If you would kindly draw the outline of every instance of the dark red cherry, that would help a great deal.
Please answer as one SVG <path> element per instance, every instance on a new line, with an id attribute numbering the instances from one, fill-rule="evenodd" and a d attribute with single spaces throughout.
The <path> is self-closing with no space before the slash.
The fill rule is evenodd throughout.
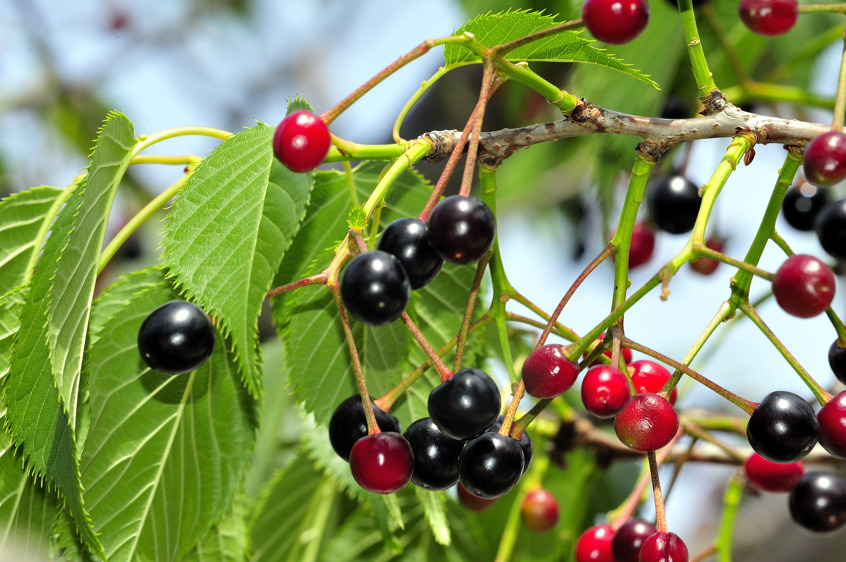
<path id="1" fill-rule="evenodd" d="M 785 391 L 775 391 L 765 396 L 753 412 L 747 426 L 747 438 L 754 451 L 766 459 L 777 463 L 793 463 L 805 457 L 817 442 L 818 424 L 816 416 L 810 405 L 798 395 Z"/>
<path id="2" fill-rule="evenodd" d="M 798 484 L 804 473 L 804 463 L 800 461 L 785 464 L 772 462 L 753 452 L 745 462 L 745 472 L 749 481 L 757 487 L 768 492 L 788 492 Z"/>
<path id="3" fill-rule="evenodd" d="M 817 217 L 815 225 L 815 230 L 820 243 L 824 250 L 830 255 L 841 260 L 846 260 L 846 198 L 842 198 L 826 206 Z"/>
<path id="4" fill-rule="evenodd" d="M 792 519 L 803 528 L 814 533 L 828 533 L 841 528 L 846 522 L 846 481 L 840 474 L 817 471 L 812 471 L 805 474 L 797 486 L 791 490 L 789 497 L 789 508 Z"/>
<path id="5" fill-rule="evenodd" d="M 373 326 L 383 325 L 398 319 L 404 311 L 409 301 L 411 288 L 408 278 L 399 260 L 387 252 L 376 250 L 362 253 L 354 257 L 343 270 L 340 279 L 340 291 L 342 300 L 348 312 L 360 322 Z"/>
<path id="6" fill-rule="evenodd" d="M 649 6 L 646 0 L 587 0 L 583 3 L 581 14 L 585 25 L 592 36 L 601 41 L 611 44 L 621 44 L 631 41 L 644 30 L 649 20 Z"/>
<path id="7" fill-rule="evenodd" d="M 356 394 L 342 401 L 333 413 L 329 423 L 329 437 L 330 443 L 337 454 L 345 460 L 349 460 L 350 451 L 357 440 L 367 435 L 367 422 L 360 395 Z M 401 429 L 398 420 L 392 415 L 383 411 L 371 400 L 371 405 L 373 409 L 376 421 L 381 431 L 400 433 Z"/>
<path id="8" fill-rule="evenodd" d="M 823 187 L 831 187 L 846 178 L 846 134 L 839 131 L 829 131 L 812 139 L 805 148 L 803 155 L 803 169 L 806 179 L 813 184 Z"/>
<path id="9" fill-rule="evenodd" d="M 459 478 L 465 489 L 473 495 L 485 499 L 494 499 L 503 495 L 513 488 L 522 474 L 524 459 L 521 447 L 518 441 L 498 433 L 486 432 L 466 443 L 459 458 Z"/>
<path id="10" fill-rule="evenodd" d="M 480 513 L 490 508 L 496 503 L 497 499 L 485 499 L 475 496 L 467 491 L 459 481 L 457 488 L 457 492 L 459 501 L 464 508 L 477 513 Z"/>
<path id="11" fill-rule="evenodd" d="M 537 398 L 552 398 L 561 394 L 567 390 L 574 384 L 579 372 L 578 366 L 567 358 L 564 352 L 564 346 L 557 344 L 547 344 L 533 351 L 524 362 L 522 368 L 522 376 L 526 392 L 530 395 Z"/>
<path id="12" fill-rule="evenodd" d="M 536 488 L 529 491 L 524 497 L 521 503 L 521 518 L 524 525 L 532 531 L 539 533 L 548 532 L 554 528 L 559 518 L 560 510 L 558 502 L 554 495 L 544 488 Z"/>
<path id="13" fill-rule="evenodd" d="M 457 440 L 466 440 L 481 434 L 496 422 L 501 406 L 501 396 L 496 384 L 491 377 L 479 369 L 467 368 L 456 373 L 449 379 L 433 389 L 428 396 L 428 411 L 433 421 L 443 433 Z"/>
<path id="14" fill-rule="evenodd" d="M 689 558 L 688 550 L 684 542 L 675 533 L 671 533 L 658 531 L 647 539 L 642 546 L 639 556 L 639 562 L 688 562 Z"/>
<path id="15" fill-rule="evenodd" d="M 654 361 L 650 360 L 639 360 L 630 363 L 628 367 L 632 383 L 636 393 L 640 394 L 647 393 L 653 393 L 657 394 L 671 377 L 671 373 L 661 365 Z M 669 397 L 670 403 L 674 405 L 677 398 L 677 389 L 674 388 Z"/>
<path id="16" fill-rule="evenodd" d="M 640 550 L 644 542 L 652 535 L 657 532 L 656 527 L 643 519 L 635 518 L 629 520 L 617 529 L 612 540 L 612 549 L 615 562 L 638 562 Z"/>
<path id="17" fill-rule="evenodd" d="M 289 114 L 278 124 L 273 137 L 273 148 L 276 158 L 287 167 L 295 172 L 301 173 L 313 170 L 324 161 L 331 145 L 331 137 L 327 125 L 318 117 L 306 110 L 299 110 Z"/>
<path id="18" fill-rule="evenodd" d="M 159 306 L 148 315 L 140 326 L 137 338 L 137 346 L 142 359 L 151 369 L 168 374 L 180 374 L 189 372 L 203 365 L 213 353 L 216 339 L 214 326 L 206 313 L 195 304 L 180 300 L 174 300 Z"/>
<path id="19" fill-rule="evenodd" d="M 378 242 L 377 249 L 393 255 L 400 261 L 408 277 L 412 289 L 418 289 L 424 286 L 434 279 L 442 268 L 444 261 L 435 250 L 429 239 L 427 223 L 415 218 L 401 218 L 391 222 L 383 231 Z"/>
<path id="20" fill-rule="evenodd" d="M 682 234 L 691 231 L 698 215 L 701 202 L 697 186 L 680 174 L 675 174 L 656 183 L 649 192 L 647 202 L 652 221 L 660 229 L 671 234 Z"/>
<path id="21" fill-rule="evenodd" d="M 647 393 L 634 395 L 616 416 L 614 422 L 615 431 L 620 441 L 628 447 L 640 452 L 647 452 L 659 449 L 669 443 L 675 435 L 679 427 L 679 419 L 677 413 L 669 401 L 657 394 Z"/>
<path id="22" fill-rule="evenodd" d="M 407 485 L 411 478 L 414 465 L 413 453 L 410 445 L 400 434 L 392 432 L 383 432 L 365 436 L 357 441 L 352 448 L 349 461 L 352 474 L 357 483 L 366 490 L 382 494 L 395 493 Z"/>
<path id="23" fill-rule="evenodd" d="M 836 339 L 829 348 L 828 357 L 829 364 L 832 371 L 840 382 L 846 384 L 846 346 L 840 347 L 838 338 Z"/>
<path id="24" fill-rule="evenodd" d="M 434 207 L 428 219 L 428 231 L 431 244 L 444 260 L 458 264 L 469 264 L 477 261 L 487 253 L 493 242 L 496 232 L 494 216 L 489 207 L 482 201 L 476 198 L 457 195 L 445 198 Z"/>
<path id="25" fill-rule="evenodd" d="M 458 458 L 464 446 L 464 442 L 452 438 L 442 433 L 430 418 L 422 418 L 412 423 L 407 429 L 403 435 L 411 446 L 414 456 L 414 471 L 411 479 L 413 483 L 423 488 L 431 490 L 445 490 L 458 482 Z"/>
<path id="26" fill-rule="evenodd" d="M 792 186 L 786 192 L 782 205 L 782 215 L 787 223 L 796 230 L 805 231 L 812 231 L 817 217 L 830 201 L 829 190 L 806 182 Z"/>
<path id="27" fill-rule="evenodd" d="M 739 14 L 741 19 L 750 30 L 760 35 L 772 36 L 783 34 L 789 31 L 795 25 L 798 15 L 798 5 L 797 0 L 741 0 L 739 4 Z"/>
<path id="28" fill-rule="evenodd" d="M 778 304 L 787 313 L 802 318 L 809 318 L 820 314 L 826 310 L 833 300 L 836 286 L 835 277 L 831 269 L 818 259 L 810 255 L 796 254 L 788 258 L 775 273 L 772 283 L 772 290 Z"/>
<path id="29" fill-rule="evenodd" d="M 612 550 L 612 541 L 614 532 L 610 525 L 605 524 L 594 526 L 589 528 L 581 534 L 576 544 L 576 562 L 614 562 Z"/>
<path id="30" fill-rule="evenodd" d="M 631 388 L 628 380 L 624 374 L 618 369 L 609 365 L 598 365 L 588 369 L 581 387 L 581 397 L 586 410 L 595 416 L 602 418 L 609 418 L 615 416 L 621 411 L 631 395 Z"/>
<path id="31" fill-rule="evenodd" d="M 691 269 L 695 272 L 702 275 L 710 275 L 716 271 L 721 262 L 715 259 L 708 257 L 700 257 L 691 261 L 690 264 Z M 724 249 L 724 241 L 720 238 L 716 237 L 712 237 L 705 242 L 705 246 L 708 248 L 718 252 L 723 253 Z"/>
<path id="32" fill-rule="evenodd" d="M 818 440 L 825 450 L 834 456 L 846 459 L 846 390 L 835 396 L 821 408 L 817 415 L 819 427 Z"/>

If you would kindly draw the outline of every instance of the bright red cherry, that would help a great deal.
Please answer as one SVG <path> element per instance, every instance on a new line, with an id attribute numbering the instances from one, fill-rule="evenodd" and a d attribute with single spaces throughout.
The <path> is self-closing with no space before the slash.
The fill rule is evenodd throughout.
<path id="1" fill-rule="evenodd" d="M 809 318 L 822 313 L 831 303 L 834 297 L 836 283 L 834 274 L 830 268 L 818 259 L 810 255 L 796 254 L 788 258 L 779 268 L 776 272 L 772 283 L 772 289 L 776 300 L 783 310 L 792 315 L 802 318 Z"/>
<path id="2" fill-rule="evenodd" d="M 741 0 L 739 4 L 739 14 L 741 19 L 750 30 L 760 35 L 771 36 L 780 35 L 789 31 L 795 25 L 798 15 L 798 5 L 797 0 Z"/>
<path id="3" fill-rule="evenodd" d="M 413 451 L 407 440 L 397 433 L 391 432 L 382 432 L 368 435 L 356 441 L 350 453 L 349 461 L 352 474 L 357 483 L 366 490 L 382 494 L 390 494 L 398 491 L 407 485 L 411 478 L 414 465 Z"/>
<path id="4" fill-rule="evenodd" d="M 620 44 L 629 42 L 639 35 L 647 25 L 649 18 L 649 6 L 646 0 L 586 0 L 583 5 L 581 13 L 585 26 L 596 39 L 611 44 Z"/>
<path id="5" fill-rule="evenodd" d="M 331 137 L 327 125 L 318 117 L 308 110 L 299 110 L 288 115 L 278 124 L 273 137 L 273 148 L 276 158 L 293 172 L 303 173 L 313 170 L 324 161 L 331 144 Z"/>
<path id="6" fill-rule="evenodd" d="M 657 362 L 649 360 L 639 360 L 630 363 L 628 367 L 631 379 L 636 393 L 640 394 L 647 393 L 658 393 L 671 376 L 671 373 Z M 669 397 L 670 403 L 674 405 L 677 398 L 677 390 L 675 387 Z"/>
<path id="7" fill-rule="evenodd" d="M 672 440 L 679 428 L 679 420 L 678 415 L 670 402 L 659 395 L 650 393 L 634 395 L 616 416 L 614 422 L 615 431 L 621 442 L 630 448 L 642 452 L 654 451 L 664 446 Z"/>
<path id="8" fill-rule="evenodd" d="M 829 131 L 816 137 L 809 142 L 804 151 L 803 158 L 803 168 L 806 179 L 811 183 L 823 187 L 828 187 L 838 183 L 846 178 L 846 134 L 839 131 Z"/>
<path id="9" fill-rule="evenodd" d="M 635 224 L 632 232 L 628 265 L 630 269 L 636 268 L 648 262 L 651 258 L 653 254 L 655 245 L 655 234 L 652 228 L 646 224 L 640 222 Z"/>
<path id="10" fill-rule="evenodd" d="M 750 482 L 762 490 L 769 492 L 788 492 L 798 484 L 804 473 L 804 463 L 800 461 L 786 464 L 772 462 L 753 452 L 745 462 L 745 472 Z"/>
<path id="11" fill-rule="evenodd" d="M 614 533 L 610 525 L 604 524 L 591 527 L 582 533 L 577 542 L 576 547 L 576 562 L 614 562 L 612 550 L 612 541 Z"/>
<path id="12" fill-rule="evenodd" d="M 561 394 L 570 388 L 574 383 L 578 375 L 579 367 L 565 356 L 563 346 L 556 344 L 547 344 L 533 351 L 527 358 L 522 367 L 522 375 L 526 392 L 530 395 L 537 398 L 552 398 Z"/>
<path id="13" fill-rule="evenodd" d="M 597 365 L 588 370 L 582 383 L 581 390 L 581 397 L 586 410 L 595 416 L 602 418 L 609 418 L 617 415 L 629 399 L 631 395 L 631 387 L 627 378 L 620 370 L 609 365 Z"/>
<path id="14" fill-rule="evenodd" d="M 528 492 L 524 497 L 521 503 L 521 518 L 525 526 L 532 531 L 540 533 L 547 532 L 554 528 L 559 518 L 560 511 L 558 502 L 554 495 L 544 488 L 536 488 Z"/>
<path id="15" fill-rule="evenodd" d="M 652 535 L 646 540 L 641 548 L 639 559 L 640 562 L 688 562 L 689 558 L 688 550 L 684 542 L 674 533 L 663 532 L 659 531 Z"/>
<path id="16" fill-rule="evenodd" d="M 817 414 L 817 418 L 819 426 L 818 441 L 830 454 L 840 458 L 846 458 L 846 390 L 838 394 L 826 404 L 822 408 Z"/>

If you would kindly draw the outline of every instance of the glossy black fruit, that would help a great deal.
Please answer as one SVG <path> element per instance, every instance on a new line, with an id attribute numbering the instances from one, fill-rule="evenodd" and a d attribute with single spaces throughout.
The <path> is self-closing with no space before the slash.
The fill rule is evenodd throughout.
<path id="1" fill-rule="evenodd" d="M 526 472 L 530 465 L 533 457 L 533 447 L 531 439 L 528 432 L 524 431 L 519 441 L 524 457 L 523 475 Z M 504 415 L 499 415 L 497 421 L 486 431 L 495 433 L 499 432 L 505 417 Z"/>
<path id="2" fill-rule="evenodd" d="M 415 218 L 403 218 L 392 221 L 383 231 L 376 248 L 393 255 L 400 261 L 408 277 L 412 289 L 418 289 L 424 286 L 434 279 L 443 266 L 444 261 L 433 247 L 429 239 L 427 223 Z"/>
<path id="3" fill-rule="evenodd" d="M 823 209 L 817 217 L 815 228 L 820 243 L 825 251 L 833 257 L 846 260 L 846 198 L 842 198 L 830 204 Z"/>
<path id="4" fill-rule="evenodd" d="M 329 435 L 330 443 L 337 454 L 345 460 L 349 460 L 350 452 L 355 442 L 368 434 L 364 408 L 360 396 L 356 394 L 345 399 L 334 411 L 329 423 Z M 401 433 L 400 422 L 392 415 L 383 411 L 371 400 L 371 404 L 374 412 L 377 424 L 382 432 Z"/>
<path id="5" fill-rule="evenodd" d="M 494 215 L 486 204 L 479 199 L 455 195 L 446 198 L 439 202 L 432 211 L 428 220 L 429 237 L 433 247 L 447 261 L 458 264 L 467 264 L 477 261 L 486 254 L 493 242 L 496 232 Z"/>
<path id="6" fill-rule="evenodd" d="M 698 187 L 679 174 L 675 174 L 656 183 L 649 193 L 647 200 L 650 216 L 654 224 L 663 231 L 673 234 L 680 234 L 688 232 L 692 229 L 699 211 L 701 200 L 698 193 Z"/>
<path id="7" fill-rule="evenodd" d="M 806 456 L 817 442 L 818 422 L 813 408 L 798 395 L 785 391 L 775 391 L 764 397 L 751 415 L 747 428 L 747 438 L 753 449 L 764 458 L 773 462 L 790 463 L 800 460 Z"/>
<path id="8" fill-rule="evenodd" d="M 201 308 L 190 302 L 174 300 L 160 306 L 150 313 L 143 322 L 139 330 L 137 343 L 140 354 L 145 363 L 151 368 L 162 373 L 175 374 L 187 373 L 199 367 L 208 360 L 213 351 L 216 337 L 214 327 L 209 317 Z"/>
<path id="9" fill-rule="evenodd" d="M 782 205 L 782 214 L 786 222 L 792 227 L 801 231 L 812 231 L 817 217 L 829 201 L 829 190 L 807 183 L 791 186 L 786 193 Z"/>
<path id="10" fill-rule="evenodd" d="M 829 364 L 833 373 L 840 382 L 846 384 L 846 347 L 840 347 L 836 338 L 829 349 L 828 356 Z"/>
<path id="11" fill-rule="evenodd" d="M 805 529 L 817 533 L 825 533 L 837 530 L 846 524 L 846 480 L 838 474 L 818 471 L 812 471 L 805 474 L 797 486 L 790 491 L 789 498 L 789 508 L 792 519 L 799 525 Z"/>
<path id="12" fill-rule="evenodd" d="M 454 439 L 466 440 L 485 432 L 496 420 L 501 407 L 501 397 L 496 384 L 491 377 L 479 369 L 467 368 L 456 373 L 449 379 L 433 389 L 428 397 L 428 412 L 441 431 Z"/>
<path id="13" fill-rule="evenodd" d="M 403 435 L 410 444 L 414 455 L 414 470 L 411 481 L 418 486 L 431 490 L 445 490 L 458 482 L 458 458 L 466 442 L 453 439 L 441 432 L 431 418 L 422 418 L 414 422 L 408 427 Z"/>
<path id="14" fill-rule="evenodd" d="M 521 475 L 524 462 L 522 450 L 517 440 L 496 433 L 485 433 L 466 443 L 459 458 L 459 477 L 464 488 L 471 494 L 484 499 L 493 499 L 507 493 L 518 481 Z"/>
<path id="15" fill-rule="evenodd" d="M 411 288 L 408 278 L 399 260 L 389 253 L 377 250 L 360 254 L 352 259 L 341 274 L 340 283 L 341 298 L 348 312 L 355 318 L 365 324 L 377 326 L 389 323 L 400 317 L 408 304 Z"/>

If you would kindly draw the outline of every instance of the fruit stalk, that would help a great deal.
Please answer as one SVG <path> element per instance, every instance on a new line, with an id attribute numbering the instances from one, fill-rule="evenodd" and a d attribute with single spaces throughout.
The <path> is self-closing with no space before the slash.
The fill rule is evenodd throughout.
<path id="1" fill-rule="evenodd" d="M 699 35 L 691 0 L 677 0 L 684 34 L 691 63 L 693 75 L 698 87 L 700 101 L 706 106 L 706 110 L 710 109 L 712 93 L 720 94 L 709 69 Z"/>
<path id="2" fill-rule="evenodd" d="M 832 130 L 839 131 L 843 130 L 844 120 L 844 113 L 846 113 L 846 32 L 845 30 L 843 41 L 843 49 L 841 53 L 841 62 L 838 81 L 837 91 L 833 113 Z"/>
<path id="3" fill-rule="evenodd" d="M 731 562 L 732 558 L 732 551 L 733 534 L 741 500 L 743 495 L 744 484 L 740 476 L 736 474 L 730 481 L 723 496 L 723 508 L 720 520 L 718 533 L 714 544 L 718 557 L 719 562 Z"/>

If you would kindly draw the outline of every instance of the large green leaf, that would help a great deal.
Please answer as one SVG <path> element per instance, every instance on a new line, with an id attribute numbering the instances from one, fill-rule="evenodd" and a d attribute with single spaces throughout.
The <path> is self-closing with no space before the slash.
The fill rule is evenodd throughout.
<path id="1" fill-rule="evenodd" d="M 0 378 L 4 377 L 9 370 L 13 343 L 20 325 L 20 311 L 25 298 L 26 292 L 25 287 L 18 287 L 0 297 Z M 3 410 L 3 402 L 0 396 L 0 411 Z"/>
<path id="2" fill-rule="evenodd" d="M 621 72 L 657 88 L 657 84 L 647 75 L 602 49 L 592 46 L 594 41 L 580 37 L 581 31 L 566 31 L 537 40 L 512 50 L 505 55 L 508 60 L 523 61 L 577 62 L 601 66 Z M 466 32 L 472 33 L 477 41 L 488 47 L 504 44 L 560 24 L 555 17 L 538 12 L 526 11 L 507 11 L 499 13 L 480 15 L 461 26 L 453 35 L 460 35 Z M 443 48 L 447 67 L 480 62 L 480 57 L 468 49 L 456 44 L 448 44 Z"/>
<path id="3" fill-rule="evenodd" d="M 192 562 L 242 562 L 249 559 L 248 533 L 245 510 L 241 499 L 235 501 L 233 509 L 228 512 L 222 521 L 215 525 L 203 541 L 184 560 Z"/>
<path id="4" fill-rule="evenodd" d="M 0 201 L 0 240 L 4 241 L 0 247 L 0 287 L 6 288 L 18 286 L 24 281 L 27 266 L 40 249 L 36 247 L 38 235 L 55 216 L 54 206 L 63 190 L 54 187 L 40 186 L 15 194 Z"/>
<path id="5" fill-rule="evenodd" d="M 276 271 L 302 220 L 312 185 L 311 174 L 297 174 L 289 171 L 274 159 L 272 148 L 273 128 L 260 124 L 235 135 L 215 149 L 197 168 L 171 209 L 163 243 L 165 262 L 181 288 L 217 319 L 232 339 L 239 371 L 251 394 L 258 396 L 260 374 L 257 320 L 262 302 Z"/>
<path id="6" fill-rule="evenodd" d="M 127 280 L 138 289 L 123 308 L 107 321 L 103 329 L 110 337 L 101 337 L 90 347 L 86 364 L 91 411 L 90 428 L 80 464 L 85 498 L 95 531 L 101 536 L 107 560 L 155 559 L 174 560 L 193 550 L 229 508 L 247 470 L 255 435 L 255 404 L 242 387 L 225 339 L 221 337 L 209 362 L 186 375 L 169 376 L 156 373 L 142 364 L 136 345 L 138 329 L 151 310 L 176 297 L 169 283 L 160 276 L 158 284 L 150 284 L 149 273 L 143 271 Z"/>

